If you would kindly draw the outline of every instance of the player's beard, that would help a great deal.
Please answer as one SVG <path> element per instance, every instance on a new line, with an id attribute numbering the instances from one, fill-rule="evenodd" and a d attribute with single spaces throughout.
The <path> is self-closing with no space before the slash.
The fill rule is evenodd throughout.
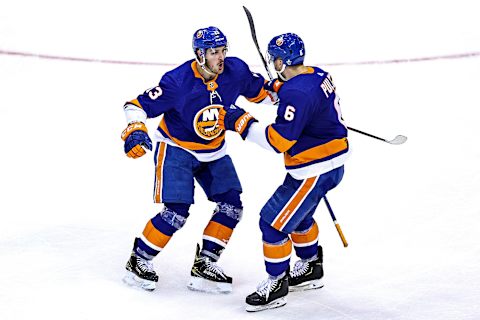
<path id="1" fill-rule="evenodd" d="M 222 74 L 224 70 L 224 61 L 222 61 L 212 66 L 208 65 L 208 69 L 212 72 L 216 74 Z"/>

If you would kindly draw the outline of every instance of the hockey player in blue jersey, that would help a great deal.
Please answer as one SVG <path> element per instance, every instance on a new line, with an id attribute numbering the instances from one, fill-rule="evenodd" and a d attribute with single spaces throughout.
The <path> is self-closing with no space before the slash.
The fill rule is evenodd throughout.
<path id="1" fill-rule="evenodd" d="M 269 82 L 265 86 L 268 90 L 277 91 L 280 100 L 276 119 L 274 123 L 266 126 L 259 123 L 249 113 L 234 105 L 225 108 L 221 111 L 219 123 L 222 128 L 239 132 L 243 137 L 269 150 L 284 154 L 284 158 L 287 174 L 283 183 L 274 193 L 261 210 L 260 227 L 262 234 L 264 257 L 268 278 L 259 285 L 256 291 L 246 298 L 246 311 L 258 311 L 285 305 L 288 292 L 322 287 L 323 267 L 323 257 L 322 248 L 318 243 L 318 227 L 313 217 L 316 207 L 328 191 L 336 187 L 342 179 L 344 170 L 343 166 L 349 154 L 349 147 L 347 139 L 347 129 L 343 121 L 339 105 L 339 100 L 331 76 L 321 68 L 304 66 L 305 47 L 301 38 L 294 34 L 288 33 L 273 37 L 268 46 L 269 59 L 283 83 L 278 80 Z M 293 270 L 289 271 L 292 246 L 300 260 L 295 263 Z"/>
<path id="2" fill-rule="evenodd" d="M 193 290 L 212 292 L 231 292 L 232 280 L 216 263 L 242 216 L 241 185 L 230 157 L 226 154 L 225 131 L 218 126 L 218 116 L 221 108 L 234 103 L 240 95 L 255 103 L 263 101 L 268 93 L 263 87 L 265 80 L 258 74 L 252 73 L 243 61 L 234 57 L 226 57 L 228 46 L 227 37 L 216 27 L 198 29 L 194 34 L 192 44 L 195 58 L 164 74 L 158 85 L 125 104 L 124 109 L 128 125 L 122 134 L 125 153 L 132 158 L 140 157 L 153 147 L 145 125 L 147 118 L 154 118 L 163 115 L 153 137 L 156 142 L 154 154 L 155 171 L 154 202 L 164 204 L 163 210 L 147 222 L 142 233 L 135 239 L 132 254 L 126 266 L 127 272 L 124 282 L 154 291 L 158 277 L 153 267 L 152 260 L 167 244 L 176 231 L 182 228 L 189 215 L 189 207 L 194 201 L 194 179 L 203 188 L 209 200 L 216 203 L 216 208 L 203 233 L 202 248 L 198 244 L 188 287 Z"/>

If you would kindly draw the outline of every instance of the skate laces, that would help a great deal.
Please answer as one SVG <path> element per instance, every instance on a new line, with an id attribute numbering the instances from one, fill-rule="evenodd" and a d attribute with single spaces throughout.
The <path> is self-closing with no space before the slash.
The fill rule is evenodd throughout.
<path id="1" fill-rule="evenodd" d="M 207 270 L 213 273 L 221 276 L 225 278 L 226 278 L 225 274 L 223 270 L 220 266 L 217 265 L 217 263 L 207 258 L 203 258 L 205 262 L 206 266 L 206 270 Z"/>
<path id="2" fill-rule="evenodd" d="M 257 287 L 256 291 L 260 296 L 264 296 L 267 301 L 269 296 L 269 295 L 271 291 L 272 291 L 278 286 L 279 280 L 280 279 L 276 279 L 268 278 L 260 283 Z"/>
<path id="3" fill-rule="evenodd" d="M 293 269 L 290 273 L 291 278 L 292 277 L 296 277 L 300 276 L 304 274 L 308 271 L 309 267 L 309 261 L 301 260 L 297 260 L 299 261 L 296 261 Z"/>
<path id="4" fill-rule="evenodd" d="M 144 272 L 153 272 L 153 263 L 151 260 L 147 260 L 137 256 L 137 264 L 141 271 Z"/>

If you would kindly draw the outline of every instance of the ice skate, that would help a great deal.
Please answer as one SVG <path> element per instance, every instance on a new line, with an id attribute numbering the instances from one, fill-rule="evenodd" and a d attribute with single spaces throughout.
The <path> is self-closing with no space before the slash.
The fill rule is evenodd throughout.
<path id="1" fill-rule="evenodd" d="M 187 287 L 192 290 L 213 293 L 228 293 L 232 292 L 232 278 L 226 275 L 218 265 L 208 257 L 200 256 L 200 246 L 197 244 L 196 254 L 193 266 L 191 270 L 191 277 Z"/>
<path id="2" fill-rule="evenodd" d="M 287 303 L 288 285 L 288 270 L 282 278 L 274 279 L 269 277 L 268 279 L 259 284 L 255 292 L 246 297 L 246 311 L 253 312 L 276 308 L 283 306 Z"/>
<path id="3" fill-rule="evenodd" d="M 324 274 L 322 265 L 323 261 L 323 255 L 322 248 L 320 245 L 318 248 L 317 258 L 313 260 L 309 261 L 303 260 L 296 261 L 293 270 L 289 274 L 289 291 L 301 291 L 313 289 L 318 289 L 324 286 L 322 279 Z"/>
<path id="4" fill-rule="evenodd" d="M 138 256 L 133 252 L 132 253 L 126 265 L 127 272 L 123 279 L 125 283 L 131 286 L 136 286 L 148 291 L 153 291 L 156 287 L 156 282 L 158 282 L 158 277 L 153 269 L 153 265 L 152 261 L 144 259 Z"/>

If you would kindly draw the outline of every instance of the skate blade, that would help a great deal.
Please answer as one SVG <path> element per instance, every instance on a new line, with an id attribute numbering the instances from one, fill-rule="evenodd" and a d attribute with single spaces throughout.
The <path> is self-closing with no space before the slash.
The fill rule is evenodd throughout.
<path id="1" fill-rule="evenodd" d="M 191 276 L 190 280 L 187 286 L 190 290 L 211 293 L 232 293 L 232 283 L 224 283 L 211 281 L 200 277 Z"/>
<path id="2" fill-rule="evenodd" d="M 287 301 L 287 297 L 285 296 L 268 303 L 270 304 L 262 305 L 258 305 L 256 306 L 247 304 L 245 310 L 248 312 L 255 312 L 282 307 L 282 306 L 286 305 Z"/>
<path id="3" fill-rule="evenodd" d="M 156 284 L 154 281 L 142 279 L 133 273 L 129 271 L 127 271 L 125 276 L 122 279 L 125 284 L 143 289 L 148 291 L 152 291 L 156 289 Z"/>
<path id="4" fill-rule="evenodd" d="M 289 291 L 292 292 L 296 292 L 309 290 L 318 289 L 322 288 L 324 285 L 322 280 L 320 279 L 315 280 L 307 281 L 301 284 L 294 286 L 289 286 Z"/>

